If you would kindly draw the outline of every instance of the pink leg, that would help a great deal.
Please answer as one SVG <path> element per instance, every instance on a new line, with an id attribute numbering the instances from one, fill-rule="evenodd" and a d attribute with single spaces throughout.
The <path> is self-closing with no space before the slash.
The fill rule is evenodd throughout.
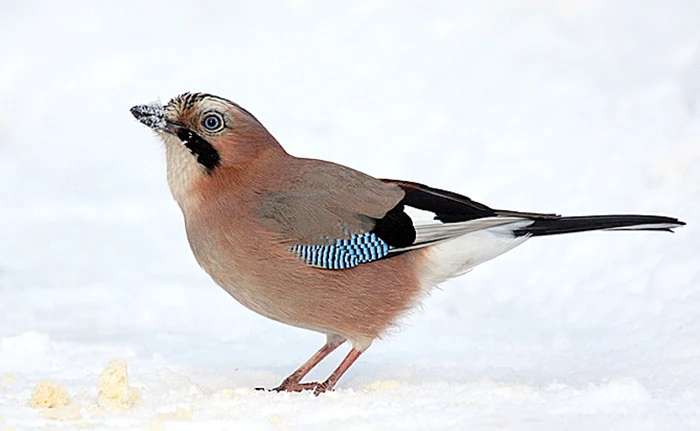
<path id="1" fill-rule="evenodd" d="M 343 360 L 339 366 L 333 372 L 323 383 L 315 384 L 314 390 L 314 394 L 317 395 L 324 392 L 332 390 L 343 375 L 364 351 L 353 348 Z"/>
<path id="2" fill-rule="evenodd" d="M 280 391 L 299 392 L 305 390 L 314 390 L 320 384 L 316 383 L 300 383 L 301 379 L 307 375 L 312 369 L 338 347 L 346 341 L 344 340 L 333 339 L 329 337 L 329 338 L 325 345 L 320 349 L 298 369 L 284 380 L 278 387 L 271 389 L 273 391 L 282 392 Z"/>

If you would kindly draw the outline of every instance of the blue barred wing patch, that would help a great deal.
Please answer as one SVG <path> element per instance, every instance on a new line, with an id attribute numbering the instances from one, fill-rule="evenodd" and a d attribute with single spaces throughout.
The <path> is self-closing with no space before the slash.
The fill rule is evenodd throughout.
<path id="1" fill-rule="evenodd" d="M 336 240 L 335 245 L 322 245 L 318 246 L 298 245 L 293 246 L 291 250 L 307 264 L 326 269 L 345 269 L 357 266 L 361 264 L 381 259 L 388 255 L 391 248 L 388 244 L 371 232 L 355 235 L 348 239 Z"/>

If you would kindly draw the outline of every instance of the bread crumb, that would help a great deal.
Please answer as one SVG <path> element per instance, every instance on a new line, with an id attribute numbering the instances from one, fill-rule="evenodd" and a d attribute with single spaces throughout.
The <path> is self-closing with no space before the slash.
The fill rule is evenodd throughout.
<path id="1" fill-rule="evenodd" d="M 10 373 L 5 373 L 2 378 L 2 384 L 5 386 L 11 386 L 17 383 L 18 379 L 19 378 L 15 375 Z"/>
<path id="2" fill-rule="evenodd" d="M 40 412 L 39 416 L 44 419 L 55 420 L 62 420 L 66 421 L 71 420 L 77 420 L 82 419 L 81 408 L 80 403 L 75 403 L 68 406 L 59 407 L 43 410 Z"/>
<path id="3" fill-rule="evenodd" d="M 399 386 L 399 382 L 392 380 L 386 381 L 375 381 L 371 383 L 366 386 L 367 389 L 376 391 L 381 390 L 385 390 L 394 389 Z"/>
<path id="4" fill-rule="evenodd" d="M 176 410 L 168 412 L 162 413 L 157 414 L 156 418 L 161 421 L 174 420 L 183 421 L 192 419 L 192 415 L 189 410 L 181 407 L 178 407 Z"/>
<path id="5" fill-rule="evenodd" d="M 133 406 L 140 397 L 140 393 L 137 389 L 129 387 L 128 382 L 128 376 L 126 363 L 120 359 L 113 359 L 102 372 L 99 377 L 98 384 L 98 405 L 105 410 L 114 411 L 118 411 L 127 409 Z"/>
<path id="6" fill-rule="evenodd" d="M 35 408 L 49 408 L 49 409 L 67 406 L 73 403 L 66 389 L 50 379 L 44 379 L 39 382 L 32 393 L 29 406 Z"/>
<path id="7" fill-rule="evenodd" d="M 15 431 L 15 427 L 10 425 L 8 425 L 3 428 L 3 431 Z"/>
<path id="8" fill-rule="evenodd" d="M 278 424 L 284 420 L 283 416 L 276 414 L 269 417 L 269 422 L 274 425 L 277 424 Z"/>

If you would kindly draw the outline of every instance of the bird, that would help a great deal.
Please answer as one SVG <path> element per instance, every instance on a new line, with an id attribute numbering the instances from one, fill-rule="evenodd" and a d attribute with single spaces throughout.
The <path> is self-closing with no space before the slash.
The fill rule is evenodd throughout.
<path id="1" fill-rule="evenodd" d="M 233 101 L 212 94 L 188 92 L 172 98 L 167 104 L 153 103 L 133 106 L 130 111 L 136 119 L 154 131 L 164 141 L 168 189 L 182 211 L 188 241 L 197 262 L 210 277 L 238 302 L 256 313 L 282 323 L 324 334 L 327 342 L 302 365 L 270 391 L 311 391 L 316 395 L 332 390 L 349 367 L 377 340 L 386 335 L 440 283 L 457 276 L 535 237 L 598 230 L 630 230 L 671 231 L 686 224 L 676 218 L 636 214 L 575 216 L 494 209 L 462 195 L 416 182 L 377 178 L 333 162 L 290 156 L 255 116 Z M 302 382 L 311 369 L 347 341 L 352 347 L 336 369 L 323 382 Z"/>

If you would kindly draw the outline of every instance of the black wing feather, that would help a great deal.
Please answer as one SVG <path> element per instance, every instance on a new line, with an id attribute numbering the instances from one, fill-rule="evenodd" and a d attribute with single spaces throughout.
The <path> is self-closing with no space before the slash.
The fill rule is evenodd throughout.
<path id="1" fill-rule="evenodd" d="M 537 236 L 588 231 L 593 230 L 634 228 L 638 226 L 637 230 L 647 230 L 668 231 L 685 223 L 675 218 L 659 216 L 635 215 L 613 215 L 566 217 L 551 213 L 534 213 L 494 209 L 459 194 L 412 182 L 384 179 L 382 181 L 400 186 L 405 193 L 404 198 L 384 217 L 375 221 L 374 233 L 394 248 L 408 247 L 416 240 L 416 232 L 411 219 L 404 211 L 407 206 L 434 213 L 435 219 L 445 224 L 463 222 L 492 217 L 519 217 L 533 220 L 532 225 L 513 231 L 514 235 L 519 236 L 526 235 Z"/>

